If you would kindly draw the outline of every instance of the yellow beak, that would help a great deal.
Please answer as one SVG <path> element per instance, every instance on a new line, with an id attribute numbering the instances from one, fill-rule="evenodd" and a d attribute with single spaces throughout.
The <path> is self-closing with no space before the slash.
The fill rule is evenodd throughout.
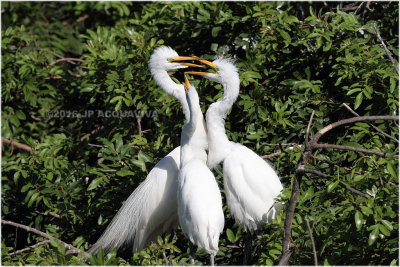
<path id="1" fill-rule="evenodd" d="M 202 72 L 194 71 L 187 71 L 189 72 L 185 72 L 185 74 L 190 74 L 204 76 L 210 73 L 206 72 Z"/>
<path id="2" fill-rule="evenodd" d="M 202 63 L 207 65 L 214 69 L 216 71 L 220 70 L 219 69 L 215 64 L 207 60 L 201 58 L 197 58 L 196 60 L 201 62 Z"/>
<path id="3" fill-rule="evenodd" d="M 195 67 L 204 68 L 204 66 L 186 62 L 180 62 L 178 61 L 193 60 L 197 60 L 198 58 L 199 57 L 182 56 L 178 56 L 167 59 L 171 62 L 172 62 L 185 66 L 191 67 Z"/>
<path id="4" fill-rule="evenodd" d="M 204 66 L 191 63 L 183 62 L 178 62 L 176 61 L 180 61 L 191 60 L 198 61 L 212 68 L 216 71 L 220 70 L 219 69 L 215 64 L 205 59 L 200 58 L 196 56 L 177 56 L 168 59 L 169 61 L 177 63 L 181 65 L 192 67 L 197 67 L 204 68 Z"/>
<path id="5" fill-rule="evenodd" d="M 185 82 L 183 83 L 185 91 L 187 92 L 189 87 L 191 86 L 191 85 L 187 77 L 186 72 L 184 74 Z"/>

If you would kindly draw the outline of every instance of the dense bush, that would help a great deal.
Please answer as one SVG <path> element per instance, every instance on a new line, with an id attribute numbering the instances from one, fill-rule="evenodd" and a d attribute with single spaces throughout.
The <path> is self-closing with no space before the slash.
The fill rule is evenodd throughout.
<path id="1" fill-rule="evenodd" d="M 181 55 L 195 55 L 210 59 L 218 57 L 234 57 L 240 70 L 241 92 L 226 121 L 227 134 L 231 140 L 242 143 L 261 155 L 283 152 L 269 159 L 279 173 L 285 186 L 281 198 L 287 203 L 290 197 L 291 183 L 304 143 L 304 136 L 311 113 L 315 111 L 311 135 L 330 123 L 353 116 L 342 104 L 346 104 L 361 115 L 398 115 L 398 77 L 375 31 L 376 27 L 393 57 L 398 58 L 398 2 L 365 3 L 247 2 L 2 2 L 2 203 L 2 219 L 29 226 L 84 250 L 94 243 L 129 195 L 144 179 L 153 166 L 179 143 L 184 117 L 179 103 L 160 89 L 152 79 L 147 65 L 150 55 L 157 46 L 169 45 Z M 377 132 L 366 123 L 360 122 L 336 129 L 322 140 L 327 143 L 357 147 L 393 154 L 389 157 L 333 149 L 316 150 L 310 167 L 326 173 L 329 179 L 310 174 L 303 179 L 292 227 L 292 242 L 296 248 L 289 264 L 310 266 L 314 261 L 306 219 L 310 222 L 320 265 L 398 265 L 398 160 L 393 156 L 398 154 L 398 143 Z M 82 255 L 67 254 L 64 245 L 55 241 L 16 255 L 7 254 L 47 239 L 36 234 L 2 224 L 2 264 L 10 265 L 23 264 L 83 264 Z M 189 261 L 188 242 L 179 229 L 170 235 L 157 238 L 158 242 L 132 256 L 113 252 L 105 257 L 101 252 L 86 264 L 131 264 L 140 265 L 184 264 Z M 253 236 L 253 246 L 248 264 L 269 265 L 278 264 L 282 251 L 282 240 L 285 209 L 277 220 Z M 216 265 L 239 265 L 243 263 L 245 233 L 234 221 L 225 206 L 226 223 L 216 260 Z M 191 80 L 199 90 L 203 111 L 222 95 L 222 86 L 196 78 Z M 398 122 L 376 121 L 375 125 L 397 139 Z M 208 264 L 208 258 L 203 251 L 197 249 L 196 264 Z M 354 194 L 348 187 L 364 192 L 369 198 Z M 25 144 L 35 150 L 31 153 L 17 144 Z M 221 171 L 215 170 L 217 179 L 221 184 Z"/>

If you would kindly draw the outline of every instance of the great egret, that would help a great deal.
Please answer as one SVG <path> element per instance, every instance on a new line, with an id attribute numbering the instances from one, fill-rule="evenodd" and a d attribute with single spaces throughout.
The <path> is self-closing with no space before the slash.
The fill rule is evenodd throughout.
<path id="1" fill-rule="evenodd" d="M 190 241 L 210 254 L 210 264 L 214 266 L 214 258 L 218 250 L 219 237 L 223 230 L 224 226 L 224 216 L 222 208 L 222 201 L 220 192 L 217 183 L 213 174 L 204 162 L 200 160 L 195 156 L 201 153 L 206 153 L 204 149 L 199 148 L 196 144 L 197 142 L 194 137 L 194 133 L 198 124 L 200 117 L 198 113 L 200 111 L 199 98 L 195 88 L 189 84 L 185 75 L 188 91 L 187 96 L 190 112 L 190 119 L 184 126 L 181 135 L 181 158 L 179 174 L 178 197 L 178 212 L 180 225 L 183 231 L 188 237 Z"/>
<path id="2" fill-rule="evenodd" d="M 250 149 L 240 144 L 229 141 L 225 131 L 224 123 L 228 111 L 236 100 L 239 93 L 240 82 L 237 69 L 232 60 L 226 59 L 218 59 L 212 62 L 202 60 L 201 62 L 207 64 L 215 69 L 218 73 L 196 72 L 188 72 L 186 73 L 201 75 L 206 78 L 222 84 L 224 91 L 222 99 L 210 105 L 206 113 L 206 120 L 208 132 L 209 153 L 208 154 L 208 164 L 210 168 L 215 168 L 219 163 L 223 162 L 223 170 L 224 188 L 226 195 L 228 207 L 233 216 L 239 224 L 244 226 L 251 231 L 257 230 L 260 225 L 270 222 L 277 214 L 281 206 L 280 202 L 275 203 L 274 199 L 279 195 L 283 187 L 277 174 L 271 166 Z"/>
<path id="3" fill-rule="evenodd" d="M 151 242 L 156 239 L 157 236 L 170 231 L 178 225 L 177 202 L 178 178 L 180 159 L 180 147 L 177 147 L 155 165 L 146 178 L 134 191 L 129 197 L 120 209 L 98 241 L 89 249 L 88 253 L 96 253 L 101 246 L 106 253 L 114 247 L 118 249 L 123 246 L 132 246 L 133 253 L 138 252 Z M 154 79 L 161 88 L 168 94 L 173 96 L 179 100 L 182 105 L 187 122 L 189 120 L 190 114 L 183 85 L 174 83 L 166 71 L 188 67 L 186 66 L 199 66 L 190 63 L 178 62 L 184 60 L 193 59 L 190 57 L 181 57 L 172 49 L 168 47 L 160 47 L 154 51 L 150 59 L 149 66 Z M 196 137 L 195 145 L 201 148 L 207 148 L 207 136 L 204 119 L 199 106 L 200 113 L 197 110 L 198 124 L 193 135 Z M 202 161 L 206 162 L 206 155 L 201 154 L 197 155 Z"/>

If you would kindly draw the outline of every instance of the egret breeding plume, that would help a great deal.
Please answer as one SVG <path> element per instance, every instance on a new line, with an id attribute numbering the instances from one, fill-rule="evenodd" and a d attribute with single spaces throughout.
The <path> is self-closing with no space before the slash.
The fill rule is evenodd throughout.
<path id="1" fill-rule="evenodd" d="M 106 253 L 114 247 L 119 248 L 123 246 L 132 246 L 133 253 L 137 252 L 141 250 L 158 236 L 171 230 L 177 226 L 178 222 L 178 207 L 177 202 L 178 176 L 180 161 L 180 147 L 177 147 L 154 166 L 146 178 L 135 190 L 129 197 L 120 209 L 98 241 L 90 248 L 89 253 L 96 253 L 101 246 Z M 168 74 L 167 70 L 174 70 L 188 67 L 186 66 L 201 67 L 198 65 L 178 61 L 192 59 L 192 57 L 181 57 L 172 49 L 168 47 L 160 47 L 154 51 L 149 62 L 149 66 L 153 77 L 159 86 L 168 94 L 177 98 L 182 105 L 185 115 L 186 121 L 189 121 L 190 113 L 187 102 L 184 85 L 174 83 Z M 193 136 L 195 139 L 193 142 L 194 146 L 205 149 L 207 146 L 207 136 L 204 119 L 200 109 L 200 107 L 196 107 L 197 124 Z M 200 153 L 197 157 L 206 162 L 206 155 Z"/>
<path id="2" fill-rule="evenodd" d="M 190 111 L 190 117 L 187 123 L 183 127 L 181 135 L 181 157 L 179 174 L 178 197 L 178 208 L 179 222 L 182 229 L 192 243 L 204 249 L 210 256 L 210 264 L 214 266 L 214 258 L 218 250 L 219 237 L 223 230 L 224 226 L 224 216 L 222 208 L 222 201 L 220 192 L 214 176 L 204 161 L 200 160 L 197 155 L 202 154 L 206 155 L 205 149 L 197 146 L 197 141 L 194 136 L 194 133 L 199 124 L 198 121 L 202 118 L 197 91 L 194 87 L 190 85 L 185 75 L 186 82 L 188 106 Z"/>
<path id="3" fill-rule="evenodd" d="M 215 168 L 219 163 L 223 162 L 223 170 L 224 188 L 229 209 L 236 221 L 251 231 L 257 230 L 260 225 L 271 221 L 276 215 L 280 208 L 281 203 L 274 200 L 280 193 L 283 187 L 277 174 L 273 168 L 253 151 L 240 144 L 229 141 L 225 131 L 225 120 L 228 111 L 236 100 L 239 93 L 240 82 L 237 69 L 232 60 L 226 59 L 218 59 L 212 62 L 202 60 L 201 62 L 207 64 L 216 70 L 216 73 L 198 72 L 187 72 L 199 75 L 223 85 L 224 91 L 222 99 L 210 105 L 206 113 L 206 120 L 208 132 L 209 153 L 208 154 L 208 164 L 210 168 Z"/>

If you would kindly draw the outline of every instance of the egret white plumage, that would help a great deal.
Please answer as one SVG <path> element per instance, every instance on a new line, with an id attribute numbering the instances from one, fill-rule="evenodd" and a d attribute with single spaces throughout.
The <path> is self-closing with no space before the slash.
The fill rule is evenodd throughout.
<path id="1" fill-rule="evenodd" d="M 217 73 L 197 72 L 187 72 L 199 75 L 222 84 L 224 91 L 222 99 L 210 105 L 206 113 L 206 120 L 208 132 L 209 151 L 208 156 L 208 164 L 210 168 L 215 168 L 219 163 L 223 162 L 223 170 L 224 188 L 230 212 L 239 224 L 244 226 L 251 231 L 258 229 L 260 225 L 270 222 L 276 215 L 282 203 L 273 201 L 280 193 L 283 187 L 277 174 L 273 168 L 265 161 L 250 149 L 240 144 L 229 141 L 225 131 L 225 120 L 228 111 L 236 100 L 239 93 L 240 83 L 238 72 L 236 67 L 230 59 L 218 59 L 212 62 L 201 60 L 218 71 Z"/>
<path id="2" fill-rule="evenodd" d="M 218 250 L 219 237 L 223 230 L 224 226 L 224 216 L 222 208 L 222 201 L 220 192 L 214 176 L 204 161 L 198 159 L 197 155 L 202 153 L 206 154 L 205 149 L 197 146 L 197 141 L 194 137 L 194 133 L 198 124 L 198 120 L 202 118 L 198 112 L 200 111 L 199 98 L 195 88 L 189 85 L 187 96 L 190 113 L 190 120 L 184 125 L 181 136 L 181 158 L 179 174 L 178 197 L 178 212 L 180 225 L 183 231 L 188 237 L 192 243 L 205 250 L 210 256 L 210 264 L 214 266 L 214 258 Z"/>
<path id="3" fill-rule="evenodd" d="M 123 246 L 132 246 L 133 253 L 138 252 L 151 242 L 156 239 L 157 236 L 170 231 L 178 225 L 177 202 L 178 176 L 180 161 L 180 147 L 177 147 L 155 165 L 146 178 L 134 191 L 129 197 L 120 209 L 98 241 L 90 248 L 89 253 L 96 253 L 101 246 L 106 253 L 114 247 L 118 249 Z M 181 57 L 172 49 L 168 47 L 160 47 L 154 51 L 149 62 L 149 66 L 154 79 L 161 88 L 168 94 L 177 98 L 182 105 L 186 119 L 188 122 L 190 114 L 183 85 L 174 83 L 168 74 L 167 70 L 174 70 L 191 66 L 198 66 L 190 63 L 179 63 L 180 60 L 193 59 L 189 57 Z M 207 137 L 204 119 L 200 109 L 198 124 L 194 133 L 196 146 L 207 148 Z M 198 156 L 205 162 L 207 157 L 202 154 Z"/>

